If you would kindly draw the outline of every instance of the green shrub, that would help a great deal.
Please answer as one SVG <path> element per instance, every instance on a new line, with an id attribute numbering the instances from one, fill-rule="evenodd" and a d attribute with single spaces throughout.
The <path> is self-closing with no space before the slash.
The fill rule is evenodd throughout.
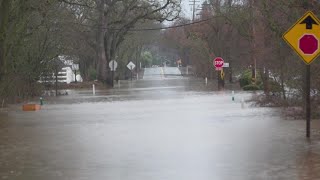
<path id="1" fill-rule="evenodd" d="M 242 87 L 252 84 L 252 70 L 250 69 L 248 69 L 244 71 L 241 75 L 240 80 L 239 78 L 240 87 L 244 88 Z M 256 80 L 255 84 L 259 86 L 263 83 L 262 82 L 261 77 L 259 72 L 257 70 L 256 74 L 257 78 L 256 76 Z"/>
<path id="2" fill-rule="evenodd" d="M 254 84 L 250 84 L 245 86 L 244 85 L 243 90 L 248 91 L 253 91 L 260 90 L 259 86 Z"/>
<path id="3" fill-rule="evenodd" d="M 240 87 L 244 87 L 245 86 L 251 84 L 251 80 L 252 74 L 250 70 L 248 70 L 244 71 L 241 75 L 240 80 L 239 78 Z"/>
<path id="4" fill-rule="evenodd" d="M 90 67 L 88 70 L 89 80 L 92 80 L 90 81 L 96 80 L 97 74 L 96 70 L 94 68 Z"/>

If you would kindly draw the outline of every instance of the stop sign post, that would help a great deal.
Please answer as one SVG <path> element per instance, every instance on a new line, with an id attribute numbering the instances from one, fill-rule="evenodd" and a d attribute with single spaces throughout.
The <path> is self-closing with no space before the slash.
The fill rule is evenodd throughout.
<path id="1" fill-rule="evenodd" d="M 219 57 L 216 57 L 213 61 L 213 65 L 214 65 L 216 70 L 219 71 L 220 71 L 220 76 L 218 72 L 218 89 L 220 90 L 222 86 L 222 89 L 224 89 L 224 74 L 223 72 L 224 62 L 223 58 Z"/>
<path id="2" fill-rule="evenodd" d="M 222 70 L 224 63 L 224 62 L 223 58 L 219 57 L 218 57 L 214 59 L 213 63 L 217 71 L 218 69 L 218 71 L 221 70 Z"/>
<path id="3" fill-rule="evenodd" d="M 314 13 L 309 11 L 297 21 L 283 36 L 283 39 L 290 45 L 292 49 L 296 51 L 296 52 L 306 64 L 305 95 L 306 101 L 305 100 L 306 123 L 306 137 L 310 139 L 311 133 L 310 128 L 311 122 L 310 124 L 311 118 L 311 112 L 310 89 L 310 65 L 320 54 L 319 40 L 320 38 L 320 20 L 316 17 Z"/>

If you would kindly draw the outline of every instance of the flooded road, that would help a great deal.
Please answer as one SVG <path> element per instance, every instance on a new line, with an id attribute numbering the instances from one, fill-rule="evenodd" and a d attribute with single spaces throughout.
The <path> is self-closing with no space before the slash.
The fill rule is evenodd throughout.
<path id="1" fill-rule="evenodd" d="M 23 112 L 19 110 L 15 110 L 6 115 L 0 115 L 0 179 L 19 180 L 122 180 L 227 180 L 288 179 L 292 180 L 313 179 L 320 179 L 320 152 L 319 135 L 315 135 L 311 142 L 306 142 L 303 121 L 284 120 L 277 109 L 251 107 L 245 103 L 245 109 L 241 107 L 241 98 L 248 99 L 252 94 L 235 91 L 235 102 L 231 101 L 231 91 L 218 92 L 212 81 L 206 87 L 204 80 L 179 77 L 167 78 L 152 79 L 129 82 L 122 82 L 119 87 L 106 91 L 97 91 L 94 97 L 91 90 L 69 91 L 69 95 L 50 100 L 40 112 Z"/>

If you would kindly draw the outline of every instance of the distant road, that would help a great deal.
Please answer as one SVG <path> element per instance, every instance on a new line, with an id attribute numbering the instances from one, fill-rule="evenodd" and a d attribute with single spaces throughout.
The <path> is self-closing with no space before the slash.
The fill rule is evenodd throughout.
<path id="1" fill-rule="evenodd" d="M 181 76 L 181 71 L 176 67 L 156 67 L 154 68 L 145 68 L 144 70 L 144 74 L 143 79 L 161 79 L 165 77 L 166 76 Z"/>

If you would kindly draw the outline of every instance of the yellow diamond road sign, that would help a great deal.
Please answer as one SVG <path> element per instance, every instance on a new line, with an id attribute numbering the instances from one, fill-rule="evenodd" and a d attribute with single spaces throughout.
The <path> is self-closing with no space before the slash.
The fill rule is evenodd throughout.
<path id="1" fill-rule="evenodd" d="M 222 67 L 220 74 L 222 80 L 224 80 L 225 73 L 224 72 Z"/>
<path id="2" fill-rule="evenodd" d="M 307 64 L 309 64 L 320 55 L 320 20 L 310 11 L 309 11 L 295 23 L 283 36 L 284 40 L 291 46 L 304 61 Z"/>

